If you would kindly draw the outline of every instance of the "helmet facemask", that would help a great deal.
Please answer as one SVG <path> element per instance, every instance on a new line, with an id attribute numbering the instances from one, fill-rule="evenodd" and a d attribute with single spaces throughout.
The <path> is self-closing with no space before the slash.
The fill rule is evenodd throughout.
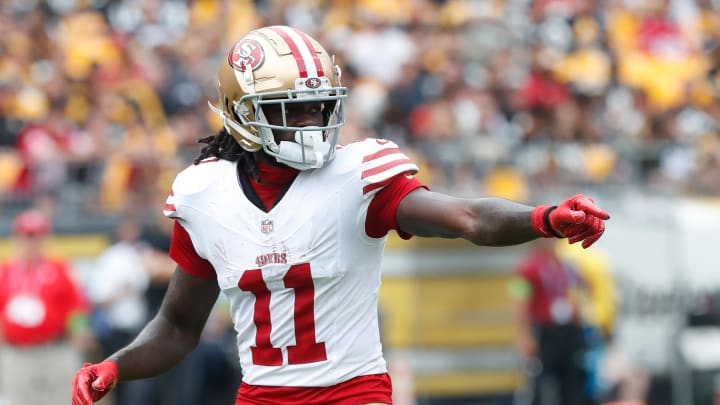
<path id="1" fill-rule="evenodd" d="M 274 158 L 279 162 L 299 170 L 319 168 L 333 159 L 338 141 L 340 128 L 344 123 L 343 101 L 346 96 L 346 89 L 342 87 L 332 87 L 327 85 L 314 89 L 303 89 L 251 94 L 244 96 L 235 104 L 234 111 L 243 126 L 255 128 L 259 136 L 263 151 Z M 323 111 L 323 124 L 318 126 L 292 126 L 288 124 L 289 120 L 288 106 L 296 103 L 320 103 L 324 106 Z M 271 107 L 278 108 L 281 114 L 282 122 L 269 123 L 264 109 Z M 286 141 L 276 142 L 274 131 L 284 131 L 294 133 L 294 142 Z M 246 109 L 248 104 L 252 106 L 254 114 L 247 114 Z"/>

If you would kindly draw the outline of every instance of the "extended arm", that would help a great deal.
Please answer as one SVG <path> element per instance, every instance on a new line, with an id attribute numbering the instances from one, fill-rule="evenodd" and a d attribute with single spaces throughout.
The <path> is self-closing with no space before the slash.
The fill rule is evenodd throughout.
<path id="1" fill-rule="evenodd" d="M 184 358 L 197 344 L 210 312 L 218 297 L 219 289 L 216 280 L 194 276 L 177 267 L 173 276 L 158 314 L 145 327 L 134 341 L 124 348 L 113 354 L 104 362 L 97 364 L 86 364 L 73 378 L 72 401 L 73 405 L 89 404 L 100 399 L 119 381 L 154 376 L 170 369 Z"/>
<path id="2" fill-rule="evenodd" d="M 398 205 L 396 216 L 399 229 L 417 236 L 451 238 L 463 238 L 477 245 L 494 246 L 504 246 L 524 243 L 542 236 L 549 237 L 556 236 L 569 238 L 571 244 L 583 240 L 583 247 L 588 247 L 598 239 L 604 231 L 604 220 L 608 219 L 609 215 L 595 206 L 591 199 L 582 195 L 573 196 L 556 207 L 542 206 L 534 207 L 495 197 L 472 199 L 463 199 L 433 192 L 420 188 L 408 194 Z"/>
<path id="3" fill-rule="evenodd" d="M 399 204 L 396 215 L 399 229 L 417 236 L 427 237 L 462 238 L 478 245 L 501 246 L 517 244 L 529 241 L 539 237 L 531 225 L 531 214 L 533 207 L 498 198 L 461 199 L 419 188 L 406 196 Z"/>

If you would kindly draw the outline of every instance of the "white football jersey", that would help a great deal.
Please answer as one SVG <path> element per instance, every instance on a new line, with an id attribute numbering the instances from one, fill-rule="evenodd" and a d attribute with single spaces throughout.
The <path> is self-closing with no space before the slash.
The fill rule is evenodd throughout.
<path id="1" fill-rule="evenodd" d="M 330 386 L 358 376 L 387 372 L 380 341 L 377 308 L 381 261 L 386 238 L 371 238 L 365 234 L 365 222 L 369 204 L 375 194 L 395 176 L 407 172 L 417 172 L 418 168 L 391 141 L 368 139 L 338 149 L 334 160 L 321 169 L 301 171 L 281 200 L 268 213 L 249 202 L 239 185 L 235 162 L 213 159 L 187 168 L 176 177 L 166 215 L 177 219 L 187 231 L 198 254 L 209 261 L 215 269 L 219 286 L 231 304 L 244 382 L 254 385 L 312 387 Z"/>

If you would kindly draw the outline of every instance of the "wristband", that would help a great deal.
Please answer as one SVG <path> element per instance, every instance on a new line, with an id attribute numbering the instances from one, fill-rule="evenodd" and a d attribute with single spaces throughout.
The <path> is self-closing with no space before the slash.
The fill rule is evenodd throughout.
<path id="1" fill-rule="evenodd" d="M 556 231 L 555 231 L 550 222 L 550 221 L 549 217 L 551 212 L 557 208 L 557 206 L 550 206 L 545 212 L 543 216 L 544 222 L 547 228 L 552 235 L 557 238 L 565 238 Z"/>
<path id="2" fill-rule="evenodd" d="M 531 222 L 534 229 L 539 236 L 546 238 L 560 237 L 553 229 L 549 221 L 549 214 L 558 206 L 541 205 L 534 208 L 531 214 Z"/>

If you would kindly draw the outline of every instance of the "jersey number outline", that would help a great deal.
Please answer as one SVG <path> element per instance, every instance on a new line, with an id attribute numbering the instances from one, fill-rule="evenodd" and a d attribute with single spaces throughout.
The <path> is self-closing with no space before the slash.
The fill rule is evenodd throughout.
<path id="1" fill-rule="evenodd" d="M 314 308 L 314 286 L 309 263 L 293 264 L 283 278 L 285 287 L 294 289 L 295 294 L 294 313 L 294 323 L 296 344 L 287 347 L 288 364 L 292 365 L 318 362 L 327 360 L 325 342 L 317 342 L 316 338 Z M 265 366 L 280 366 L 284 363 L 281 349 L 273 346 L 270 340 L 272 329 L 270 314 L 270 300 L 271 292 L 267 287 L 260 269 L 245 270 L 238 283 L 239 289 L 252 293 L 255 297 L 253 320 L 256 327 L 256 346 L 251 347 L 252 358 L 253 364 Z"/>

